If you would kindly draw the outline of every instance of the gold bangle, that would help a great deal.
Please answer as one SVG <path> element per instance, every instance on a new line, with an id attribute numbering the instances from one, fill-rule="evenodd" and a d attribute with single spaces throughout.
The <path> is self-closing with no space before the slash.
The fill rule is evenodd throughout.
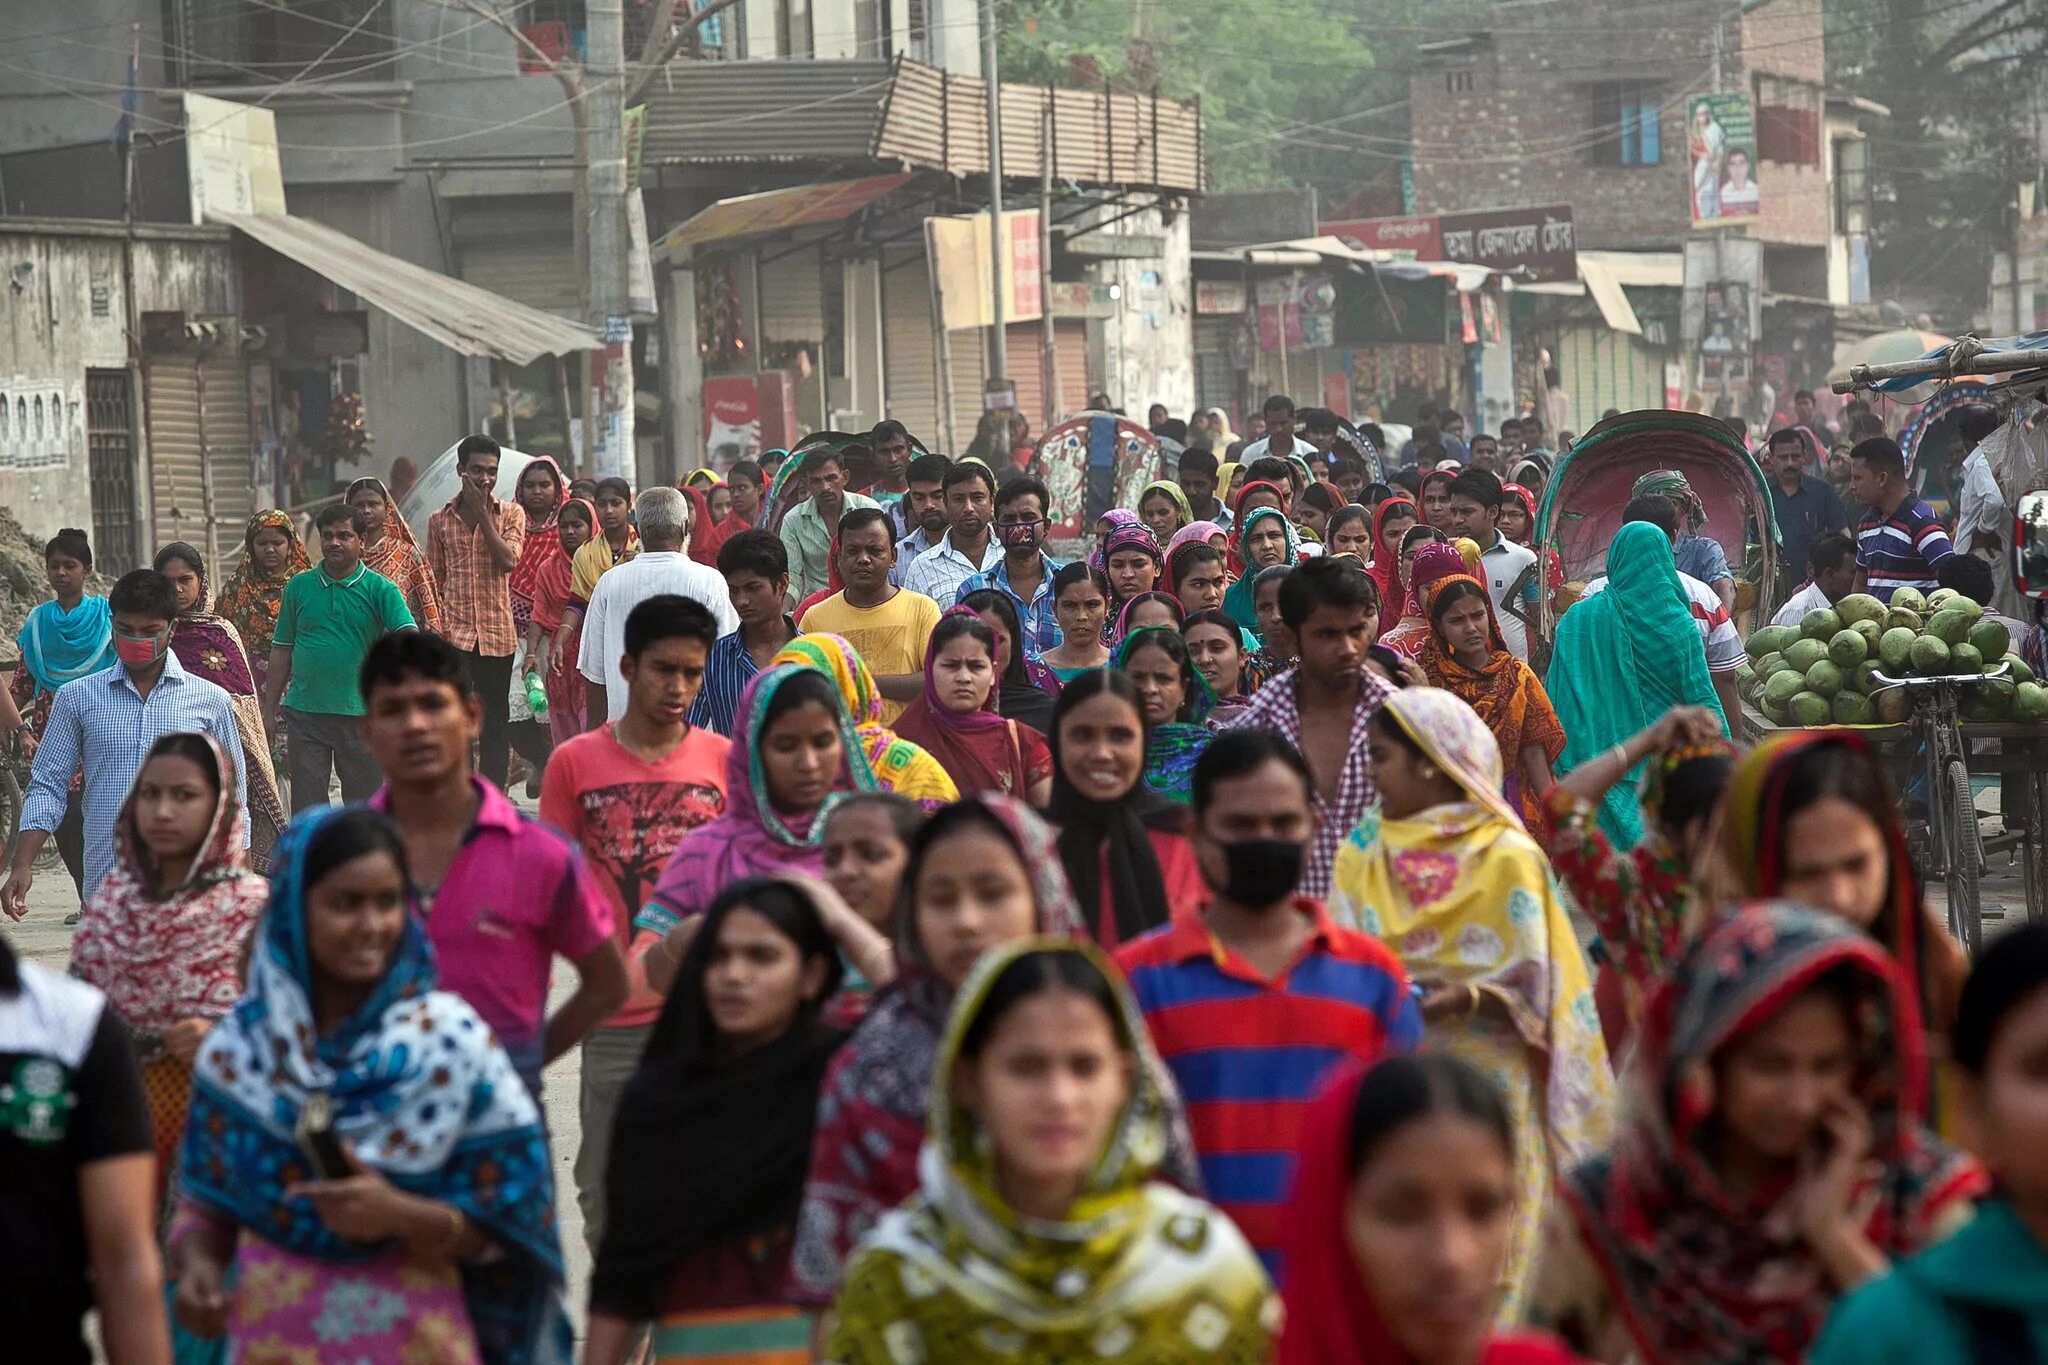
<path id="1" fill-rule="evenodd" d="M 1482 1002 L 1481 994 L 1477 986 L 1469 982 L 1465 983 L 1469 998 L 1469 1005 L 1462 1019 L 1469 1020 L 1475 1017 Z"/>

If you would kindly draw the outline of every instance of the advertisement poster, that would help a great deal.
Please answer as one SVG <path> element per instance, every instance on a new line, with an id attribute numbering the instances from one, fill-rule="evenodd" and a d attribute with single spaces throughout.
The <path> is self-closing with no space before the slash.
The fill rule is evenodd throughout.
<path id="1" fill-rule="evenodd" d="M 723 470 L 738 460 L 755 458 L 761 453 L 759 397 L 755 379 L 750 376 L 715 376 L 704 379 L 705 450 L 710 466 Z"/>
<path id="2" fill-rule="evenodd" d="M 1691 174 L 1691 217 L 1695 229 L 1754 223 L 1760 215 L 1756 132 L 1750 96 L 1744 92 L 1700 95 L 1687 102 L 1688 151 Z"/>

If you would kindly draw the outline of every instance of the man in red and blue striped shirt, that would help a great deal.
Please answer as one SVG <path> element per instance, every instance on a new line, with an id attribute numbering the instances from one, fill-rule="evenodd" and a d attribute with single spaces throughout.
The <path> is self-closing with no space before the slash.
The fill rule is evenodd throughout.
<path id="1" fill-rule="evenodd" d="M 1281 1222 L 1292 1179 L 1302 1117 L 1331 1067 L 1350 1057 L 1369 1059 L 1419 1043 L 1423 1026 L 1401 963 L 1378 939 L 1335 924 L 1320 901 L 1293 894 L 1315 831 L 1309 768 L 1295 747 L 1270 732 L 1238 729 L 1217 736 L 1192 775 L 1196 852 L 1211 895 L 1200 907 L 1177 907 L 1171 923 L 1125 945 L 1117 955 L 1143 1011 L 1149 1032 L 1182 1091 L 1208 1197 L 1235 1220 L 1277 1278 L 1280 1273 Z"/>
<path id="2" fill-rule="evenodd" d="M 1937 566 L 1955 553 L 1949 535 L 1928 504 L 1916 495 L 1906 481 L 1904 456 L 1899 446 L 1888 437 L 1869 437 L 1850 450 L 1852 495 L 1867 509 L 1859 522 L 1856 591 L 1869 593 L 1887 604 L 1898 589 L 1910 586 L 1926 595 L 1939 587 Z"/>

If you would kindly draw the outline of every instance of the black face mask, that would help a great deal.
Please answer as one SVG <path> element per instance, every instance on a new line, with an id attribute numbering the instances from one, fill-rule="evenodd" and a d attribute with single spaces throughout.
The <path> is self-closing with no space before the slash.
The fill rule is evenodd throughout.
<path id="1" fill-rule="evenodd" d="M 1247 839 L 1234 842 L 1217 842 L 1224 864 L 1224 878 L 1219 890 L 1230 900 L 1242 906 L 1257 907 L 1273 905 L 1293 895 L 1303 869 L 1306 848 L 1299 842 L 1279 839 Z"/>

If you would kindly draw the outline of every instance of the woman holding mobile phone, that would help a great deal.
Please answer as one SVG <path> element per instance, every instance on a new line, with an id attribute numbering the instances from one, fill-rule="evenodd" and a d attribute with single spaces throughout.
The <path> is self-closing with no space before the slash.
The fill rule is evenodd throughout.
<path id="1" fill-rule="evenodd" d="M 195 1335 L 322 1358 L 518 1365 L 565 1357 L 570 1344 L 550 1161 L 537 1107 L 487 1027 L 461 998 L 435 989 L 435 973 L 397 831 L 383 815 L 359 808 L 315 808 L 293 822 L 277 847 L 272 895 L 253 945 L 247 994 L 208 1034 L 197 1059 L 179 1175 L 182 1204 L 169 1239 L 179 1321 Z M 338 1154 L 348 1173 L 314 1179 Z"/>

